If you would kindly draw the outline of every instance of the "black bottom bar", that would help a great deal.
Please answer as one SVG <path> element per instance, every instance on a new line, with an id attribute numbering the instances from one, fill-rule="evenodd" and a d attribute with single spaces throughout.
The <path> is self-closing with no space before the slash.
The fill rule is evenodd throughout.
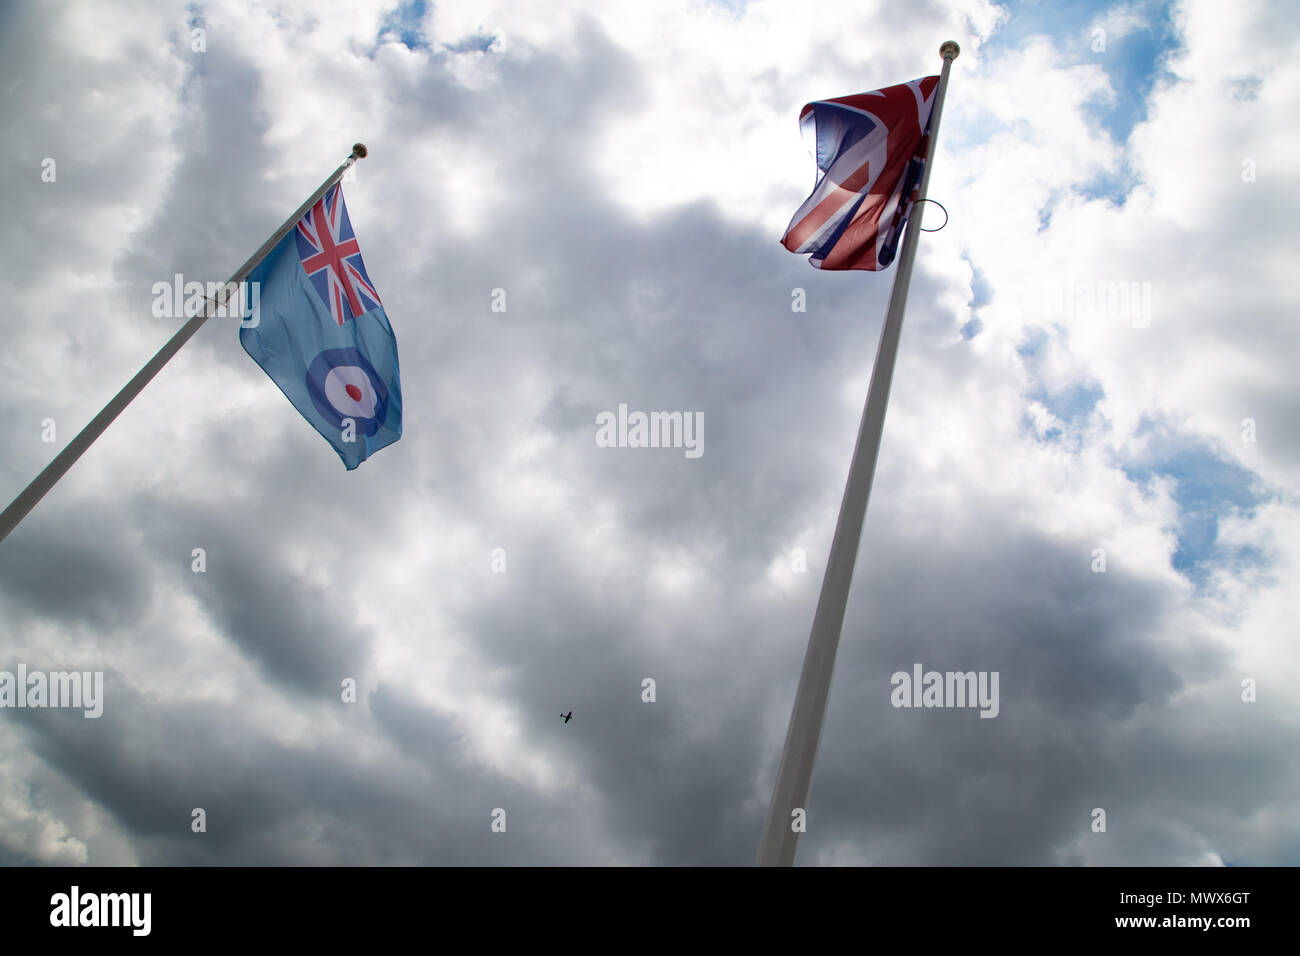
<path id="1" fill-rule="evenodd" d="M 1228 946 L 1257 931 L 1284 931 L 1296 873 L 1288 869 L 1060 869 L 490 869 L 0 868 L 6 940 L 98 945 L 109 941 L 291 942 L 297 949 L 314 942 L 336 945 L 347 939 L 404 940 L 413 933 L 430 942 L 453 941 L 468 932 L 485 943 L 517 938 L 548 947 L 624 941 L 676 946 L 718 936 L 732 944 L 749 937 L 771 944 L 789 934 L 801 940 L 849 936 L 868 944 L 895 937 L 922 947 L 947 939 L 978 943 L 1107 937 L 1145 942 L 1199 938 Z"/>

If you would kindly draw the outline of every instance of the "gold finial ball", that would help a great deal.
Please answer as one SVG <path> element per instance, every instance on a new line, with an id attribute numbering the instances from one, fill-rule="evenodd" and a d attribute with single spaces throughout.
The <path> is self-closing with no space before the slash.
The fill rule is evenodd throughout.
<path id="1" fill-rule="evenodd" d="M 359 158 L 366 158 L 368 151 L 365 145 L 360 143 L 354 144 L 352 152 Z"/>
<path id="2" fill-rule="evenodd" d="M 960 47 L 956 42 L 951 40 L 943 43 L 940 48 L 940 54 L 942 58 L 949 60 L 955 60 L 960 52 Z"/>

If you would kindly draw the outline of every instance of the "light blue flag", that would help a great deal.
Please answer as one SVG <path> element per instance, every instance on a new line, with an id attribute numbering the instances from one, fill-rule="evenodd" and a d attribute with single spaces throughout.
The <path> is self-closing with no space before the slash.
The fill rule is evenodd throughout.
<path id="1" fill-rule="evenodd" d="M 299 412 L 327 439 L 351 471 L 377 450 L 399 439 L 402 431 L 400 381 L 396 341 L 382 304 L 368 278 L 340 189 L 336 183 L 250 274 L 245 295 L 245 319 L 239 335 L 243 347 L 276 383 Z"/>

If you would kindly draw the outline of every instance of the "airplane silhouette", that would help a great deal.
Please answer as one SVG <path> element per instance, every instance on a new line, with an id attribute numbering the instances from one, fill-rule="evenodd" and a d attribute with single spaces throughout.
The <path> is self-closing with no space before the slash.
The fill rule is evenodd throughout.
<path id="1" fill-rule="evenodd" d="M 569 722 L 572 717 L 572 710 L 567 714 L 561 715 L 567 725 L 568 721 Z"/>

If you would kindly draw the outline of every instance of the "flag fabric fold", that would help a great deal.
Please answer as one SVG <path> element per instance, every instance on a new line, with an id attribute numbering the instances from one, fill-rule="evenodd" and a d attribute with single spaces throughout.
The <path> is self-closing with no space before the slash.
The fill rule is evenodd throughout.
<path id="1" fill-rule="evenodd" d="M 882 270 L 892 262 L 919 187 L 929 143 L 929 127 L 939 76 L 931 76 L 879 90 L 810 103 L 801 110 L 800 125 L 817 165 L 815 189 L 796 212 L 781 242 L 790 252 L 810 254 L 810 265 L 827 270 Z"/>
<path id="2" fill-rule="evenodd" d="M 258 283 L 258 296 L 246 292 L 245 321 L 240 331 L 241 344 L 293 404 L 337 452 L 349 470 L 402 435 L 402 408 L 397 347 L 394 334 L 377 292 L 369 280 L 340 188 L 336 183 L 253 270 L 247 284 Z"/>

